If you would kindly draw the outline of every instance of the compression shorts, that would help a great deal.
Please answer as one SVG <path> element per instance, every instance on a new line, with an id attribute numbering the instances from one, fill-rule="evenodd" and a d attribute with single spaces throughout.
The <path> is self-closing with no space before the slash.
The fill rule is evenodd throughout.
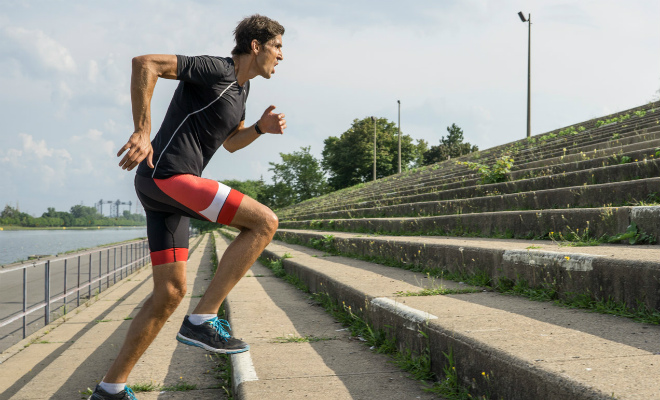
<path id="1" fill-rule="evenodd" d="M 144 208 L 147 220 L 147 233 L 153 266 L 178 261 L 186 261 L 188 257 L 189 218 L 193 218 L 227 225 L 231 223 L 243 198 L 243 194 L 219 182 L 187 174 L 175 175 L 165 179 L 155 179 L 136 174 L 135 181 L 135 186 L 138 197 Z"/>

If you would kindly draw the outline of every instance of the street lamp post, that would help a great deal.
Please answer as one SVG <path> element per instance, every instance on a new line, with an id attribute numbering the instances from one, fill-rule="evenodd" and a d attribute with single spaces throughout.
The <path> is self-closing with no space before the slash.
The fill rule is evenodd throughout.
<path id="1" fill-rule="evenodd" d="M 371 118 L 371 119 L 374 125 L 374 150 L 373 155 L 374 153 L 373 172 L 373 181 L 376 181 L 376 134 L 376 119 L 373 115 Z"/>
<path id="2" fill-rule="evenodd" d="M 401 141 L 400 120 L 400 100 L 397 100 L 398 106 L 398 172 L 400 175 L 401 171 Z"/>
<path id="3" fill-rule="evenodd" d="M 530 90 L 531 82 L 531 12 L 526 19 L 522 12 L 519 12 L 518 15 L 522 22 L 528 22 L 529 26 L 528 31 L 528 67 L 527 102 L 527 138 L 531 137 L 531 104 L 531 88 Z"/>

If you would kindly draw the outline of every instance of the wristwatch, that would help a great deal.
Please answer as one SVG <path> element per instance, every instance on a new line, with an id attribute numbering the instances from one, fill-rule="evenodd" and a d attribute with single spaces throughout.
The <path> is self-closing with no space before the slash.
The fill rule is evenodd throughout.
<path id="1" fill-rule="evenodd" d="M 264 134 L 263 130 L 262 132 L 258 125 L 258 120 L 257 123 L 254 124 L 255 130 L 257 133 L 261 135 Z"/>

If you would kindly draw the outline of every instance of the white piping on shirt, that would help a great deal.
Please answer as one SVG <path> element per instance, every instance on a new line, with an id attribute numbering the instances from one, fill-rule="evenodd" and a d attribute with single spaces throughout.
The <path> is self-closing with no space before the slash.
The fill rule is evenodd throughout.
<path id="1" fill-rule="evenodd" d="M 154 178 L 157 167 L 162 156 L 165 153 L 171 142 L 180 128 L 187 119 L 189 117 L 194 114 L 198 113 L 204 110 L 209 107 L 218 100 L 221 99 L 225 92 L 233 85 L 238 81 L 234 81 L 224 89 L 220 95 L 206 106 L 196 111 L 191 112 L 184 118 L 180 124 L 173 133 L 170 139 L 166 145 L 161 152 L 158 159 L 156 163 L 152 174 L 152 178 Z"/>

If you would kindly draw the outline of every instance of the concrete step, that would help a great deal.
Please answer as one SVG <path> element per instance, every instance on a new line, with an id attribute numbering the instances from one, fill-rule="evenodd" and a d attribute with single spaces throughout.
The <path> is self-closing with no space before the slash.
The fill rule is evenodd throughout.
<path id="1" fill-rule="evenodd" d="M 225 304 L 234 334 L 250 344 L 250 351 L 231 356 L 234 385 L 234 399 L 329 399 L 435 399 L 439 398 L 423 391 L 420 382 L 407 378 L 405 373 L 392 364 L 390 357 L 372 352 L 358 338 L 352 337 L 348 331 L 305 293 L 273 275 L 272 271 L 259 263 L 255 263 L 230 294 Z M 228 239 L 216 235 L 217 254 L 222 254 L 228 245 Z"/>
<path id="2" fill-rule="evenodd" d="M 410 237 L 361 235 L 353 233 L 308 230 L 304 231 L 280 229 L 276 237 L 287 242 L 321 246 L 343 255 L 383 260 L 407 268 L 425 268 L 438 271 L 461 272 L 478 275 L 485 274 L 494 281 L 504 278 L 514 282 L 524 280 L 532 287 L 549 287 L 560 295 L 573 294 L 589 295 L 596 299 L 611 299 L 625 304 L 631 309 L 635 309 L 642 303 L 649 310 L 660 311 L 660 249 L 655 246 L 628 247 L 619 245 L 576 247 L 564 247 L 557 243 L 525 240 L 437 237 Z"/>
<path id="3" fill-rule="evenodd" d="M 593 208 L 628 205 L 647 200 L 650 195 L 660 193 L 660 178 L 649 178 L 630 181 L 556 188 L 550 189 L 529 191 L 520 193 L 490 195 L 461 199 L 434 201 L 426 201 L 343 210 L 305 214 L 294 217 L 305 220 L 363 218 L 386 218 L 412 216 L 464 215 L 468 214 L 504 211 L 585 208 Z"/>
<path id="4" fill-rule="evenodd" d="M 411 236 L 427 235 L 469 237 L 539 239 L 547 239 L 563 237 L 574 241 L 576 235 L 583 239 L 598 239 L 606 235 L 610 237 L 621 234 L 630 229 L 636 230 L 637 237 L 633 243 L 656 243 L 660 235 L 660 226 L 656 223 L 660 217 L 660 206 L 640 206 L 638 207 L 613 207 L 518 211 L 507 211 L 427 217 L 330 219 L 297 221 L 280 221 L 280 228 L 291 229 L 321 229 L 330 231 Z M 631 227 L 634 221 L 636 228 Z"/>
<path id="5" fill-rule="evenodd" d="M 311 292 L 324 293 L 340 304 L 344 303 L 379 329 L 396 338 L 400 350 L 428 351 L 433 371 L 442 378 L 447 362 L 446 354 L 452 353 L 459 382 L 472 389 L 473 395 L 486 395 L 490 398 L 521 399 L 652 399 L 660 392 L 660 383 L 655 379 L 639 379 L 640 376 L 654 376 L 660 372 L 659 343 L 660 327 L 638 323 L 622 318 L 557 307 L 551 303 L 532 302 L 525 299 L 488 292 L 445 296 L 403 297 L 396 293 L 414 292 L 430 287 L 453 287 L 454 283 L 429 279 L 426 275 L 338 256 L 323 257 L 316 251 L 300 246 L 273 241 L 263 254 L 272 258 L 281 258 L 286 252 L 291 258 L 282 259 L 285 270 L 305 283 Z M 465 246 L 461 252 L 470 258 L 475 253 Z M 383 247 L 372 242 L 367 247 L 379 251 Z M 418 254 L 409 248 L 404 254 Z"/>
<path id="6" fill-rule="evenodd" d="M 478 185 L 452 189 L 442 190 L 437 187 L 427 187 L 425 191 L 419 190 L 420 194 L 406 195 L 400 192 L 391 197 L 374 200 L 323 207 L 309 208 L 300 211 L 291 219 L 308 219 L 313 215 L 312 211 L 316 213 L 388 206 L 393 205 L 421 202 L 464 199 L 468 198 L 544 190 L 575 186 L 610 183 L 655 177 L 660 176 L 660 159 L 649 160 L 617 165 L 570 172 L 554 175 L 492 184 Z"/>
<path id="7" fill-rule="evenodd" d="M 631 160 L 643 160 L 639 163 L 655 161 L 656 148 L 660 146 L 660 138 L 648 141 L 594 152 L 589 155 L 579 156 L 578 158 L 560 157 L 548 162 L 545 166 L 527 170 L 511 171 L 510 176 L 510 182 L 541 176 L 549 176 L 559 174 L 569 174 L 575 172 L 580 172 L 584 175 L 584 170 L 609 167 L 624 170 L 619 164 L 624 155 Z M 281 210 L 280 215 L 284 217 L 291 215 L 299 214 L 305 210 L 339 209 L 346 204 L 354 204 L 384 197 L 391 197 L 427 193 L 433 191 L 444 191 L 461 188 L 484 186 L 479 184 L 476 174 L 467 174 L 461 177 L 444 178 L 432 181 L 419 180 L 414 183 L 403 181 L 396 187 L 382 187 L 379 191 L 353 190 L 353 196 L 346 195 L 341 197 L 337 194 L 306 202 L 299 205 Z"/>

